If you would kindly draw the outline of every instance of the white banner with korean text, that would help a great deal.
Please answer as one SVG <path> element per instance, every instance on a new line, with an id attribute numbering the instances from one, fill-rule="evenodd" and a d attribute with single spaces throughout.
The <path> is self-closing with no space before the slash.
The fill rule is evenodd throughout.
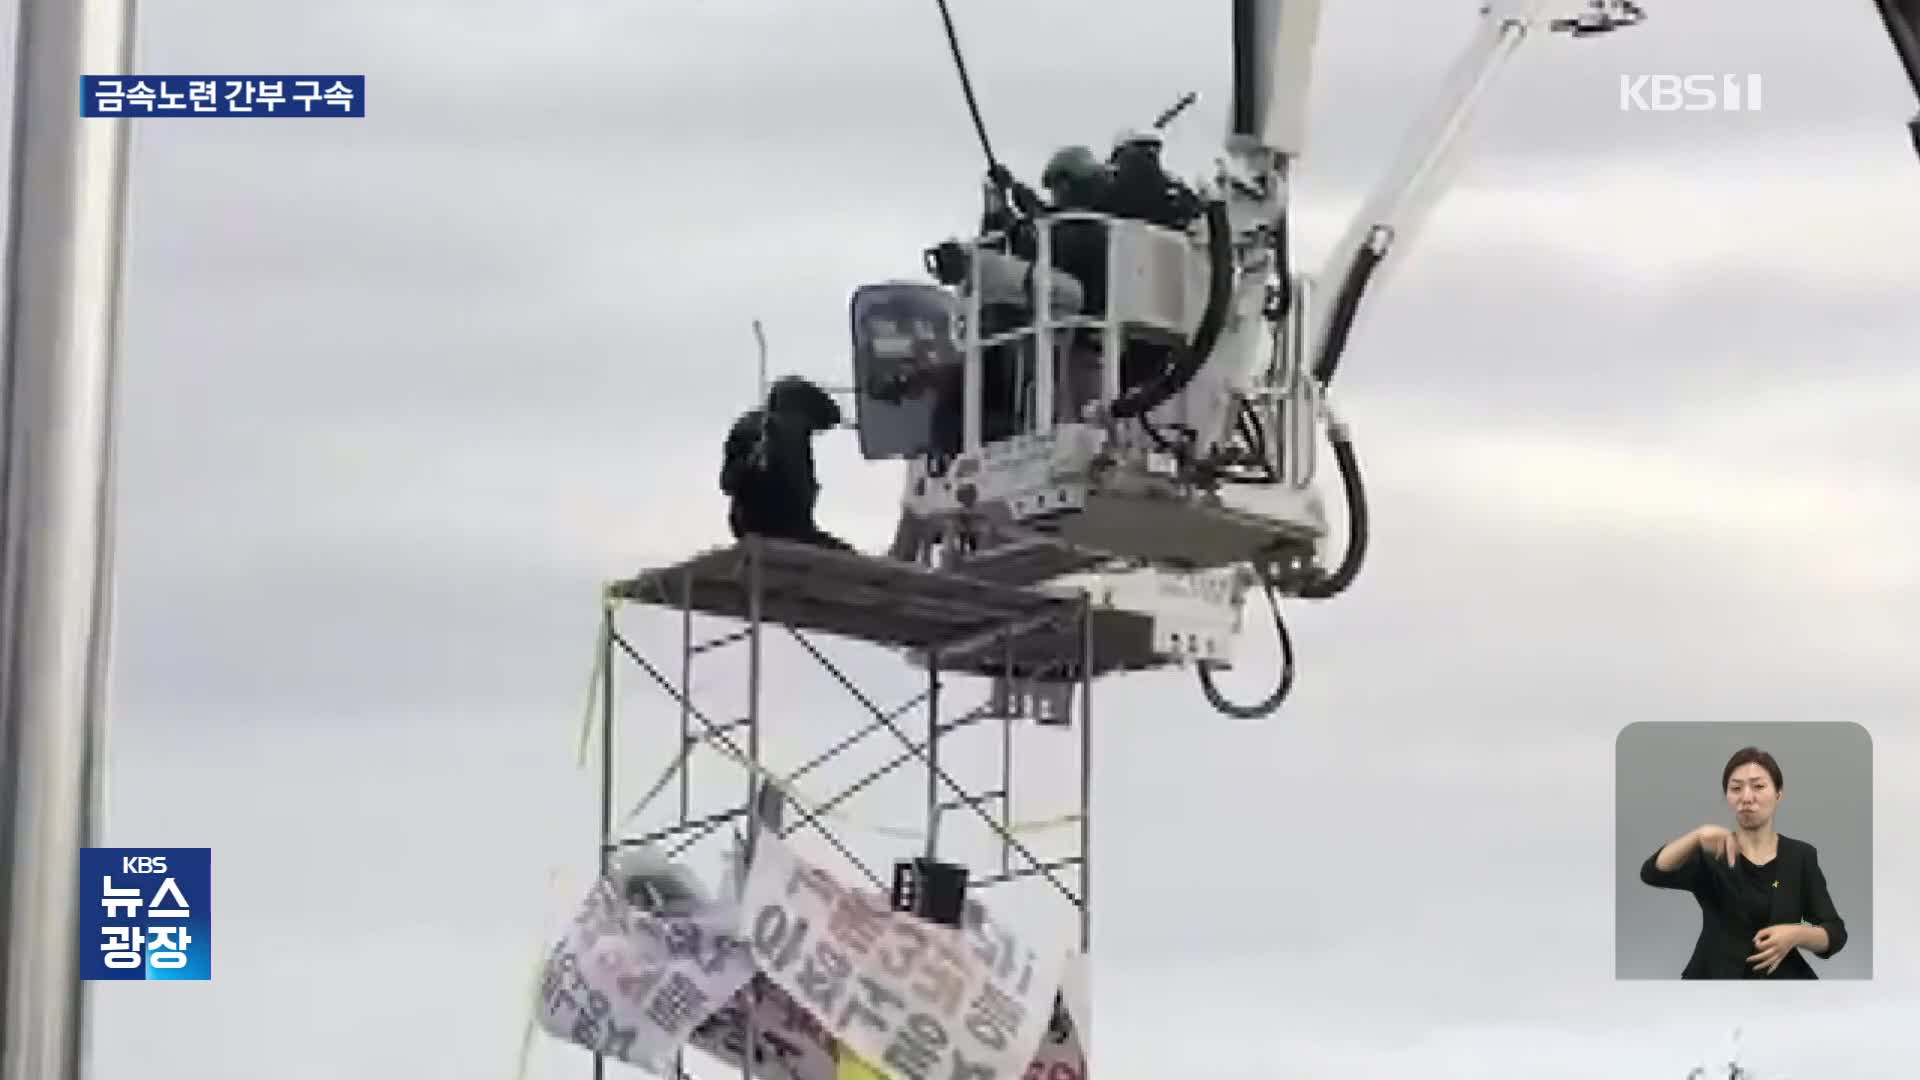
<path id="1" fill-rule="evenodd" d="M 550 1035 L 658 1074 L 670 1071 L 673 1059 L 693 1032 L 753 977 L 753 958 L 738 934 L 740 920 L 737 907 L 706 904 L 684 914 L 652 915 L 617 898 L 605 880 L 596 881 L 580 913 L 550 954 L 544 971 L 537 1014 L 539 1026 Z"/>
<path id="2" fill-rule="evenodd" d="M 757 1048 L 753 1075 L 761 1080 L 847 1080 L 843 1049 L 808 1010 L 797 1003 L 787 992 L 759 977 L 726 1005 L 696 1029 L 687 1046 L 710 1055 L 736 1072 L 741 1068 L 747 1039 L 746 1022 L 748 996 L 757 998 L 752 1020 Z M 1046 1034 L 1022 1076 L 1022 1080 L 1087 1080 L 1086 1004 L 1082 956 L 1076 953 L 1069 956 L 1061 990 Z"/>
<path id="3" fill-rule="evenodd" d="M 1065 957 L 1062 947 L 1037 947 L 993 920 L 984 905 L 969 903 L 968 929 L 949 928 L 889 909 L 884 900 L 846 888 L 823 869 L 804 860 L 776 836 L 763 834 L 742 896 L 740 929 L 763 976 L 812 1013 L 830 1037 L 891 1080 L 1022 1080 L 1049 1027 Z"/>
<path id="4" fill-rule="evenodd" d="M 688 1045 L 710 1055 L 737 1071 L 742 1067 L 747 1039 L 748 999 L 753 998 L 752 1021 L 756 1046 L 753 1075 L 764 1080 L 834 1080 L 837 1067 L 837 1043 L 810 1011 L 798 1004 L 786 991 L 762 978 L 757 978 L 696 1029 Z"/>

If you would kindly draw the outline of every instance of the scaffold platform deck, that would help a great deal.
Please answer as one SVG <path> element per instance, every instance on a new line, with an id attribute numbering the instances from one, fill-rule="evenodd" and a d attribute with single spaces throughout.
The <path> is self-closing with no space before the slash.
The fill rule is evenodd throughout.
<path id="1" fill-rule="evenodd" d="M 1083 665 L 1091 676 L 1156 667 L 1151 619 L 1143 614 L 1090 606 L 1081 593 L 1002 583 L 891 559 L 788 542 L 751 538 L 613 583 L 608 593 L 621 601 L 743 621 L 775 624 L 904 651 L 923 661 L 936 658 L 941 670 L 988 675 L 1015 674 L 1067 680 L 1081 677 Z"/>

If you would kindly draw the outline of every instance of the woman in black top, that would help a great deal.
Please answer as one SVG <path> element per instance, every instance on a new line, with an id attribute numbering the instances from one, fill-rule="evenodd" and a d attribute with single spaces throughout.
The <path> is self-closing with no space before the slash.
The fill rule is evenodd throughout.
<path id="1" fill-rule="evenodd" d="M 1750 746 L 1734 753 L 1723 771 L 1723 792 L 1737 819 L 1735 830 L 1707 824 L 1664 845 L 1644 862 L 1640 878 L 1647 885 L 1691 892 L 1702 912 L 1702 929 L 1682 975 L 1682 979 L 1817 979 L 1800 949 L 1826 960 L 1843 948 L 1848 935 L 1831 897 L 1813 845 L 1775 832 L 1773 819 L 1784 789 L 1782 771 L 1772 755 Z"/>

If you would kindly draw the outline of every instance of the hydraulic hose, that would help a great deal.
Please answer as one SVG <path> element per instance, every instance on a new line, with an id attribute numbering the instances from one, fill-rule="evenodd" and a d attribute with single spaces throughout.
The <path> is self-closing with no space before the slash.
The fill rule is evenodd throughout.
<path id="1" fill-rule="evenodd" d="M 1276 686 L 1266 697 L 1250 705 L 1238 704 L 1227 699 L 1216 683 L 1214 673 L 1219 664 L 1206 660 L 1197 661 L 1196 668 L 1201 689 L 1209 704 L 1221 714 L 1244 720 L 1262 719 L 1277 711 L 1289 696 L 1295 680 L 1296 664 L 1292 639 L 1280 609 L 1276 588 L 1268 569 L 1263 563 L 1256 570 L 1271 611 L 1281 653 L 1281 670 Z"/>
<path id="2" fill-rule="evenodd" d="M 1331 382 L 1347 347 L 1364 294 L 1376 270 L 1385 257 L 1384 245 L 1369 244 L 1362 247 L 1337 296 L 1326 339 L 1313 368 L 1313 377 L 1323 388 Z"/>
<path id="3" fill-rule="evenodd" d="M 1341 478 L 1344 500 L 1348 509 L 1348 542 L 1340 563 L 1332 573 L 1306 582 L 1297 594 L 1306 599 L 1326 599 L 1340 594 L 1352 585 L 1364 564 L 1370 540 L 1370 515 L 1363 476 L 1356 451 L 1344 426 L 1336 421 L 1329 424 L 1328 436 Z M 1327 336 L 1312 372 L 1323 391 L 1335 375 L 1350 338 L 1364 292 L 1384 257 L 1392 236 L 1388 234 L 1362 248 L 1337 297 Z"/>
<path id="4" fill-rule="evenodd" d="M 1330 573 L 1305 580 L 1296 591 L 1299 598 L 1312 600 L 1329 599 L 1346 591 L 1358 577 L 1370 546 L 1370 513 L 1363 474 L 1355 447 L 1343 423 L 1329 422 L 1328 437 L 1341 479 L 1343 498 L 1348 510 L 1347 544 L 1339 565 Z M 1317 384 L 1324 390 L 1338 371 L 1367 288 L 1391 241 L 1390 232 L 1363 247 L 1337 295 L 1326 339 L 1310 373 Z M 1272 691 L 1257 703 L 1241 704 L 1227 700 L 1214 679 L 1217 664 L 1203 660 L 1195 665 L 1204 697 L 1217 712 L 1238 719 L 1263 719 L 1278 710 L 1289 696 L 1296 678 L 1296 661 L 1291 636 L 1279 606 L 1277 590 L 1270 571 L 1264 563 L 1255 566 L 1271 609 L 1282 656 L 1280 673 Z M 1243 434 L 1254 447 L 1265 447 L 1265 431 L 1250 409 L 1243 416 Z M 1283 295 L 1283 305 L 1292 298 Z"/>
<path id="5" fill-rule="evenodd" d="M 1157 376 L 1117 399 L 1110 412 L 1115 419 L 1142 417 L 1186 388 L 1211 354 L 1225 325 L 1232 296 L 1234 277 L 1232 233 L 1225 202 L 1218 200 L 1208 202 L 1205 213 L 1209 232 L 1210 276 L 1207 303 L 1192 340 Z"/>
<path id="6" fill-rule="evenodd" d="M 1361 468 L 1352 442 L 1342 425 L 1330 424 L 1329 437 L 1341 478 L 1344 500 L 1348 509 L 1348 538 L 1341 562 L 1331 574 L 1309 580 L 1297 593 L 1303 599 L 1328 599 L 1345 591 L 1356 579 L 1365 561 L 1370 541 L 1370 513 Z"/>
<path id="7" fill-rule="evenodd" d="M 1328 599 L 1345 591 L 1356 579 L 1364 563 L 1369 544 L 1370 519 L 1362 472 L 1355 449 L 1343 426 L 1337 423 L 1330 426 L 1329 438 L 1339 467 L 1345 501 L 1348 507 L 1348 541 L 1340 565 L 1329 575 L 1308 580 L 1296 593 L 1304 600 Z M 1215 681 L 1214 672 L 1218 665 L 1205 659 L 1195 664 L 1201 688 L 1209 704 L 1223 715 L 1245 720 L 1263 719 L 1278 710 L 1288 698 L 1295 681 L 1296 661 L 1291 637 L 1279 605 L 1276 586 L 1265 563 L 1255 565 L 1269 605 L 1281 651 L 1281 669 L 1274 689 L 1264 698 L 1254 704 L 1238 704 L 1227 699 Z"/>

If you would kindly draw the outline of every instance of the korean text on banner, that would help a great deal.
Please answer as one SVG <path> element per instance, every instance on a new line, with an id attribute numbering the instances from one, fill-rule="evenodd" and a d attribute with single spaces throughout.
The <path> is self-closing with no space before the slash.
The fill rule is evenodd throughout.
<path id="1" fill-rule="evenodd" d="M 730 906 L 708 906 L 685 915 L 654 916 L 620 900 L 604 880 L 596 882 L 581 912 L 550 955 L 543 976 L 538 1018 L 541 1028 L 553 1036 L 657 1073 L 665 1071 L 692 1033 L 753 976 L 753 962 L 747 947 L 738 937 L 739 913 Z"/>
<path id="2" fill-rule="evenodd" d="M 787 992 L 759 977 L 696 1030 L 687 1046 L 710 1055 L 730 1068 L 729 1075 L 740 1074 L 746 1042 L 745 1015 L 750 996 L 754 1001 L 753 1022 L 757 1043 L 753 1075 L 761 1080 L 847 1080 L 851 1071 L 874 1068 L 837 1044 L 811 1013 L 796 1002 Z M 1022 1080 L 1086 1080 L 1087 1064 L 1081 1009 L 1070 989 L 1075 969 L 1070 959 L 1064 986 L 1044 1039 L 1022 1074 Z"/>
<path id="3" fill-rule="evenodd" d="M 835 1042 L 811 1013 L 799 1005 L 786 991 L 758 977 L 735 995 L 728 1004 L 699 1026 L 687 1044 L 730 1066 L 736 1075 L 743 1065 L 749 998 L 753 1000 L 752 1019 L 756 1045 L 753 1075 L 764 1080 L 834 1080 L 836 1069 Z"/>
<path id="4" fill-rule="evenodd" d="M 1035 948 L 995 922 L 983 906 L 971 903 L 968 930 L 951 929 L 891 910 L 875 899 L 844 887 L 823 870 L 804 861 L 776 837 L 763 835 L 742 899 L 743 929 L 762 974 L 808 1009 L 840 1044 L 893 1080 L 1019 1080 L 1047 1030 L 1065 956 L 1061 948 Z"/>

